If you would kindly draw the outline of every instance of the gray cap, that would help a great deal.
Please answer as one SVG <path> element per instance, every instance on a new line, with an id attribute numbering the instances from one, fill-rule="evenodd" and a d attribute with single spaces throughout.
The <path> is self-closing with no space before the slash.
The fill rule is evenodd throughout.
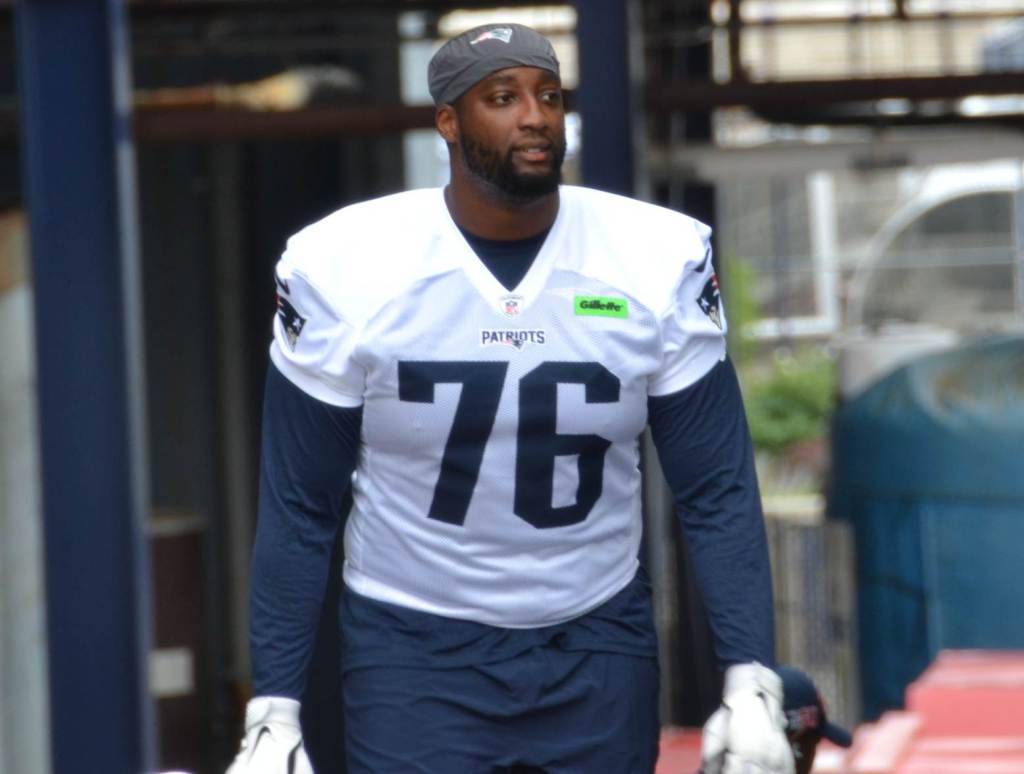
<path id="1" fill-rule="evenodd" d="M 428 67 L 428 87 L 436 105 L 450 104 L 481 80 L 492 73 L 507 68 L 524 66 L 537 67 L 559 74 L 559 63 L 550 41 L 535 30 L 519 24 L 484 24 L 447 41 L 433 56 Z"/>

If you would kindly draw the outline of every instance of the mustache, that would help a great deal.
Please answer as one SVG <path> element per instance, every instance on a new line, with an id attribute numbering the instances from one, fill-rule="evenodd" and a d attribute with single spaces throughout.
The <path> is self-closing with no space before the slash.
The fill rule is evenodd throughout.
<path id="1" fill-rule="evenodd" d="M 530 135 L 519 138 L 513 143 L 509 147 L 505 154 L 506 159 L 510 159 L 515 151 L 527 147 L 538 146 L 552 149 L 559 158 L 563 157 L 566 147 L 566 139 L 564 133 L 560 136 L 539 135 Z"/>

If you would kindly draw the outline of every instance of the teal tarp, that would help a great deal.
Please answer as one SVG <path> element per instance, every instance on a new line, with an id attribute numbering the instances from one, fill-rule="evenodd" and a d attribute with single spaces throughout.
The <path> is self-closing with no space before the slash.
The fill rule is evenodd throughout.
<path id="1" fill-rule="evenodd" d="M 861 671 L 865 713 L 870 719 L 886 709 L 902 705 L 904 689 L 942 648 L 1024 648 L 1024 405 L 1024 337 L 1000 337 L 923 358 L 896 371 L 837 412 L 833 432 L 833 477 L 829 506 L 831 515 L 850 520 L 856 537 Z"/>

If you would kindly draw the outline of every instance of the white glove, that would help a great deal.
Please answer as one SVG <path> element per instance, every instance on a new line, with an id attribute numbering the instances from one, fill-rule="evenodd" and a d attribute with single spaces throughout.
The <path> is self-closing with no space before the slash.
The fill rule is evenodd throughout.
<path id="1" fill-rule="evenodd" d="M 274 697 L 258 697 L 249 701 L 246 709 L 245 732 L 238 755 L 225 774 L 313 774 L 313 770 L 303 746 L 299 717 L 300 702 L 291 699 Z"/>
<path id="2" fill-rule="evenodd" d="M 758 663 L 733 665 L 726 670 L 722 706 L 710 717 L 703 730 L 702 739 L 702 774 L 793 774 L 795 767 L 791 748 L 785 735 L 786 720 L 782 710 L 782 681 L 775 672 Z"/>

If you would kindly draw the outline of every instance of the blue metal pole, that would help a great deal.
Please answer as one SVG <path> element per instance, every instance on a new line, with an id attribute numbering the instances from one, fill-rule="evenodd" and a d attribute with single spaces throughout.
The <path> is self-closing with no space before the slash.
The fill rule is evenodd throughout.
<path id="1" fill-rule="evenodd" d="M 630 35 L 628 0 L 576 0 L 579 73 L 577 98 L 582 130 L 582 182 L 587 186 L 631 196 L 635 189 L 633 124 L 637 118 L 635 94 L 631 88 Z"/>
<path id="2" fill-rule="evenodd" d="M 124 0 L 19 0 L 16 11 L 22 161 L 29 215 L 36 325 L 53 774 L 135 774 L 152 768 L 152 714 L 145 674 L 149 640 L 149 583 L 143 529 L 147 499 L 140 336 L 142 332 L 130 115 L 129 65 Z"/>

